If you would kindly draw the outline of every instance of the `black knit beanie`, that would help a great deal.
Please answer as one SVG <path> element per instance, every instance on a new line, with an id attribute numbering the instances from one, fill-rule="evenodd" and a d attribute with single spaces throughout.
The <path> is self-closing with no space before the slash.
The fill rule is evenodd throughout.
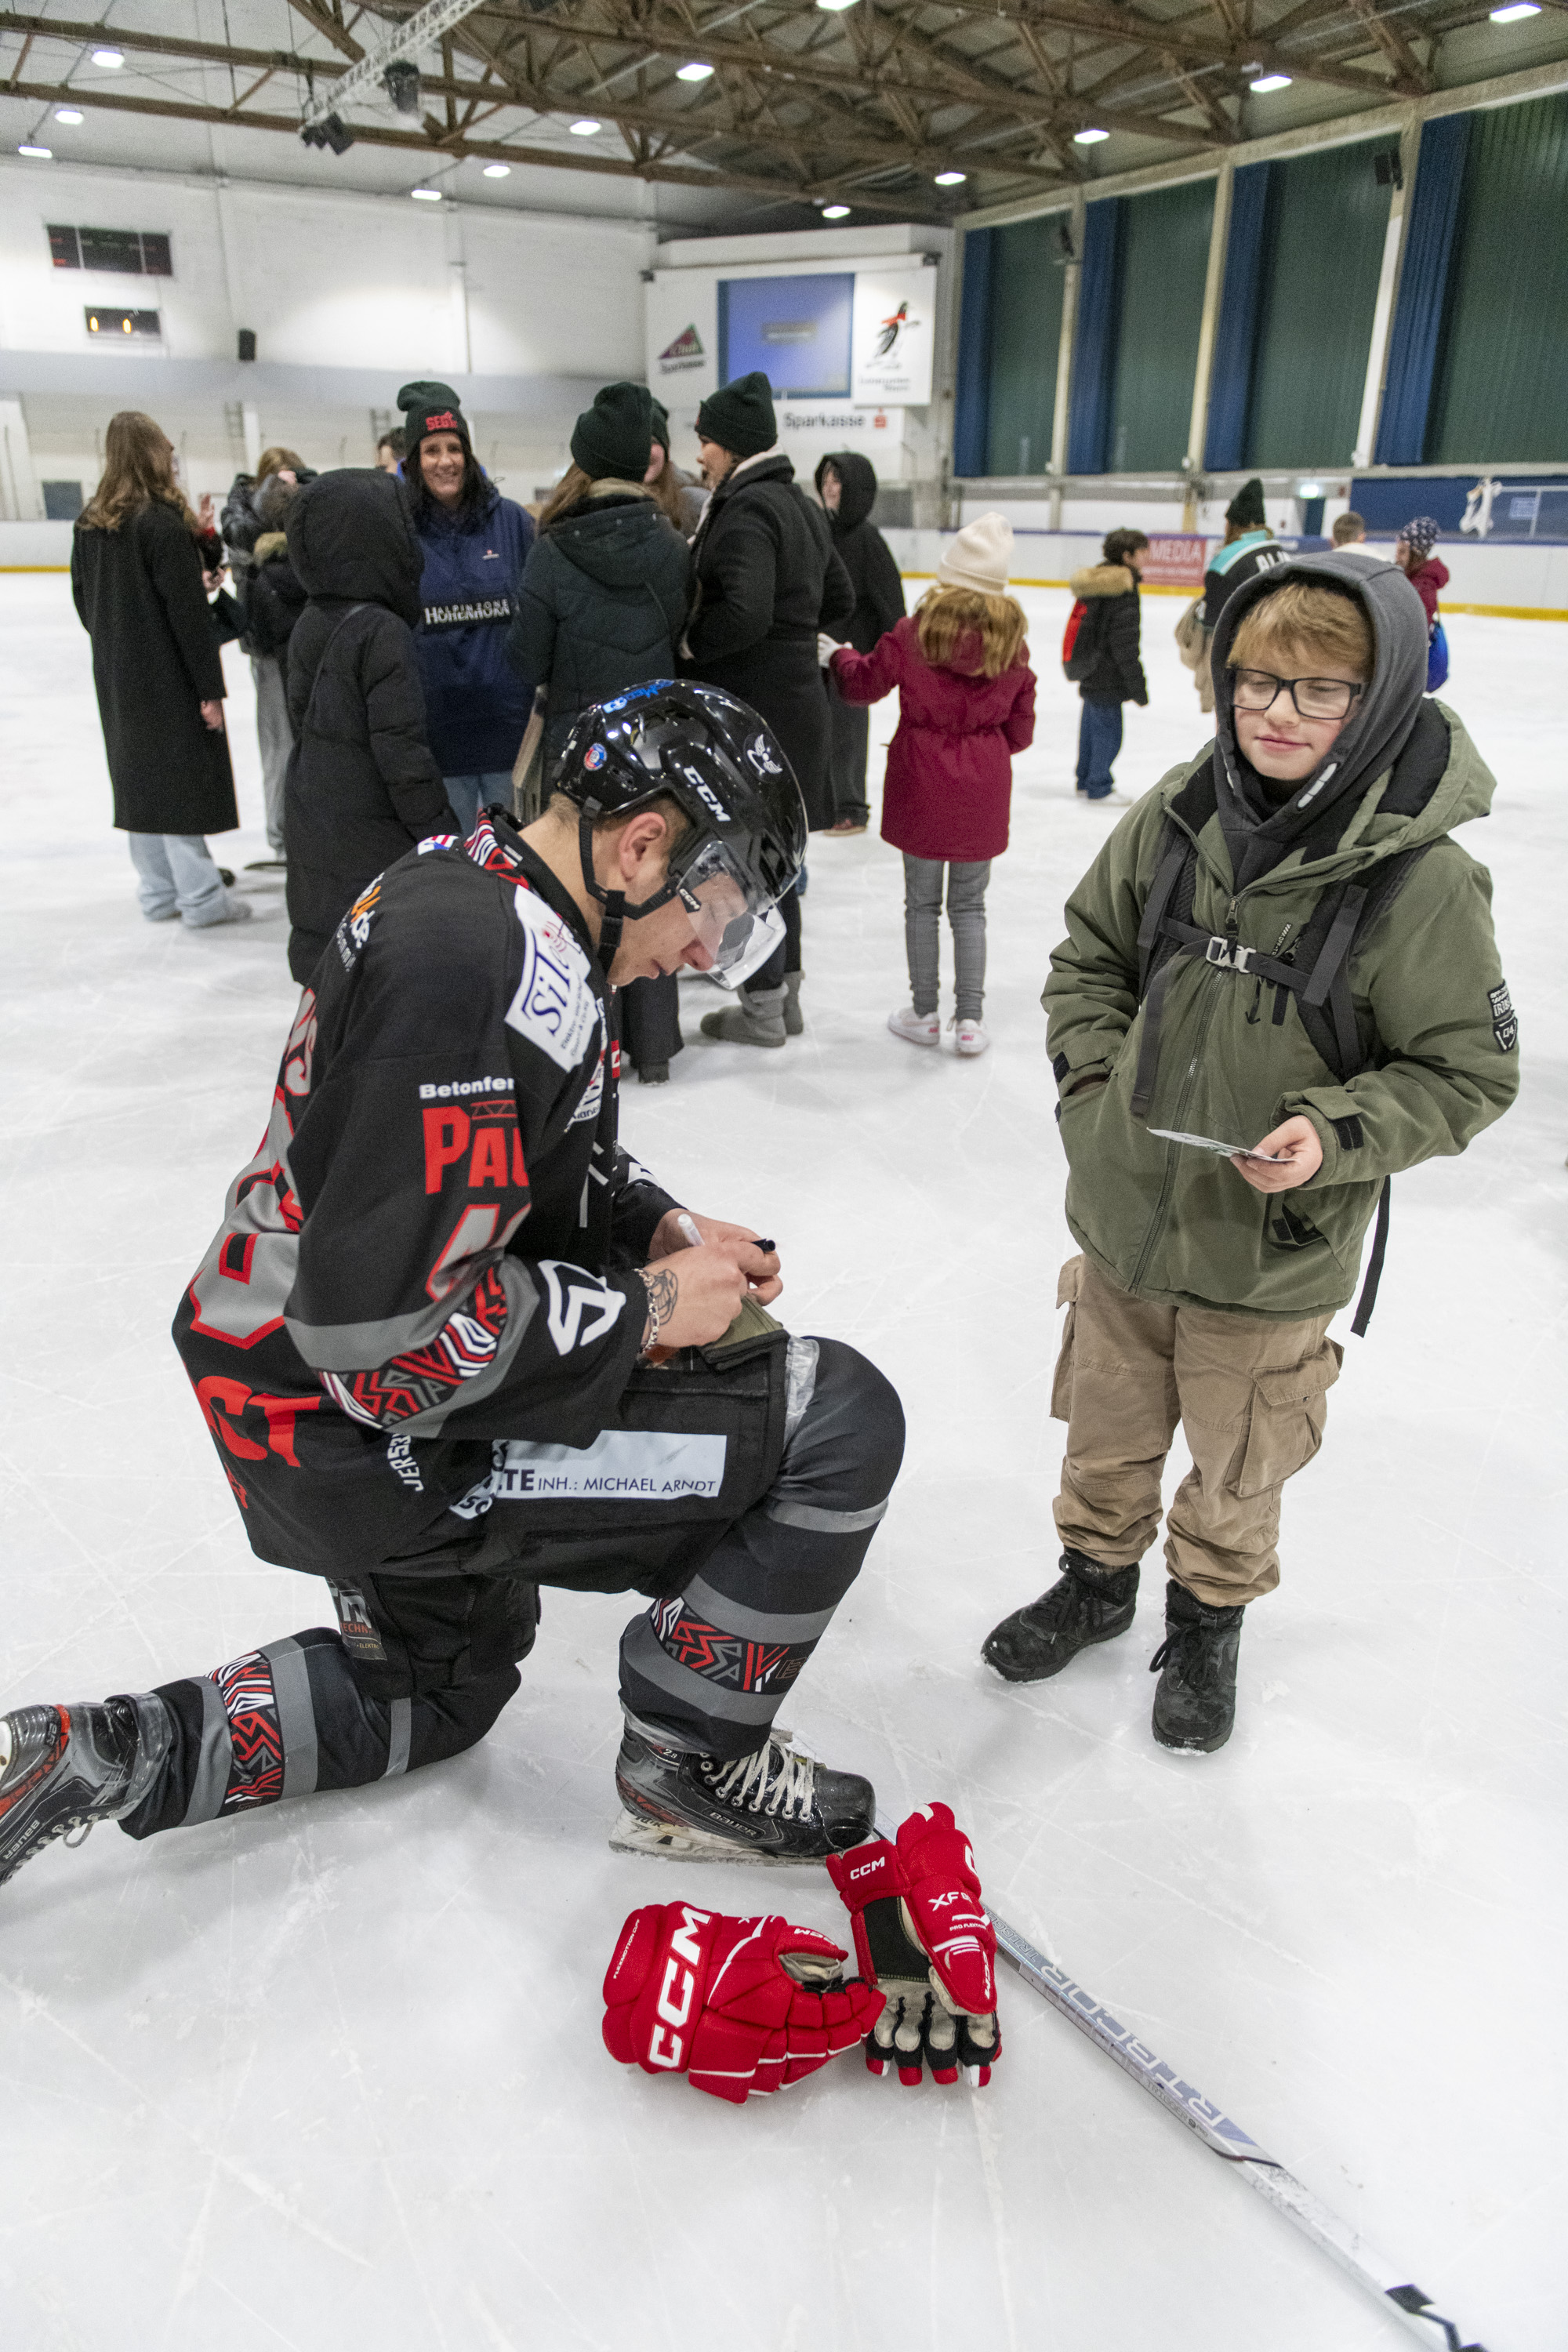
<path id="1" fill-rule="evenodd" d="M 770 448 L 777 439 L 777 425 L 768 376 L 755 371 L 728 384 L 704 401 L 699 410 L 697 426 L 699 437 L 710 440 L 742 460 Z"/>
<path id="2" fill-rule="evenodd" d="M 650 396 L 651 416 L 651 440 L 662 447 L 667 457 L 671 455 L 668 409 L 657 399 Z"/>
<path id="3" fill-rule="evenodd" d="M 1253 477 L 1243 485 L 1226 509 L 1226 520 L 1243 529 L 1263 528 L 1266 524 L 1263 487 L 1259 477 Z"/>
<path id="4" fill-rule="evenodd" d="M 404 414 L 409 457 L 416 458 L 421 440 L 428 434 L 447 430 L 458 435 L 469 455 L 473 454 L 468 425 L 461 412 L 457 394 L 443 382 L 420 380 L 405 384 L 396 394 L 396 404 Z"/>
<path id="5" fill-rule="evenodd" d="M 647 469 L 651 449 L 651 394 L 646 385 L 621 381 L 600 389 L 590 409 L 580 414 L 569 443 L 574 462 L 592 479 L 615 478 L 640 484 Z"/>

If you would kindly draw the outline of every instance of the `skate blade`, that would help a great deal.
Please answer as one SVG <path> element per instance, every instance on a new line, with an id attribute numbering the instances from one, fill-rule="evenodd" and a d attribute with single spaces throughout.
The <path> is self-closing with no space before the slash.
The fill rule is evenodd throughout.
<path id="1" fill-rule="evenodd" d="M 795 1868 L 823 1865 L 825 1857 L 783 1855 L 748 1846 L 693 1827 L 682 1827 L 632 1815 L 623 1811 L 611 1827 L 608 1843 L 614 1851 L 687 1862 L 720 1862 L 752 1866 Z"/>

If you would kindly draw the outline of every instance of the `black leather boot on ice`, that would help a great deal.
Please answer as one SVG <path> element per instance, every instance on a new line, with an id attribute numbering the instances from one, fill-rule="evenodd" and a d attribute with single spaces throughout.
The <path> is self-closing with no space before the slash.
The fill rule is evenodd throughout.
<path id="1" fill-rule="evenodd" d="M 1037 1600 L 1002 1622 L 985 1640 L 983 1659 L 1010 1682 L 1034 1682 L 1061 1672 L 1083 1648 L 1115 1638 L 1131 1626 L 1140 1576 L 1137 1563 L 1119 1570 L 1100 1567 L 1080 1552 L 1069 1549 L 1062 1555 L 1060 1580 Z"/>
<path id="2" fill-rule="evenodd" d="M 1173 1580 L 1167 1585 L 1166 1637 L 1151 1663 L 1151 1671 L 1161 1672 L 1152 1710 L 1154 1738 L 1171 1749 L 1213 1752 L 1230 1738 L 1234 1721 L 1236 1675 L 1244 1607 L 1215 1608 L 1203 1603 Z"/>

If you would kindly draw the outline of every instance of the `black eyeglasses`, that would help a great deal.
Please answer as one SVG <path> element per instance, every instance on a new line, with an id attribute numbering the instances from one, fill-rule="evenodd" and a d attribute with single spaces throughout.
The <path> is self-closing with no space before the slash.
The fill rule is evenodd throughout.
<path id="1" fill-rule="evenodd" d="M 1299 715 L 1309 719 L 1342 719 L 1365 689 L 1364 685 L 1329 677 L 1285 678 L 1257 669 L 1237 669 L 1234 674 L 1233 707 L 1258 714 L 1268 710 L 1282 691 L 1289 695 Z"/>

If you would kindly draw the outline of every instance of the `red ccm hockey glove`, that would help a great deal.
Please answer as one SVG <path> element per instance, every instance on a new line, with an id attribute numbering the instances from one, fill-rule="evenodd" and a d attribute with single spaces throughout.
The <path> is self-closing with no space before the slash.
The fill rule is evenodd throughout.
<path id="1" fill-rule="evenodd" d="M 679 1902 L 638 1909 L 626 1920 L 604 1984 L 604 2042 L 614 2058 L 650 2073 L 684 2073 L 696 2087 L 737 2104 L 798 2081 L 858 2045 L 883 2007 L 883 1996 L 868 1983 L 838 1980 L 847 1955 L 829 1939 L 776 1916 L 735 1918 Z"/>
<path id="2" fill-rule="evenodd" d="M 868 2066 L 879 2075 L 893 2062 L 904 2084 L 918 2084 L 928 2063 L 936 2083 L 952 2083 L 962 2067 L 977 2069 L 977 2087 L 985 2085 L 1002 2048 L 996 2013 L 996 1937 L 984 1905 L 969 1843 L 945 1803 L 921 1808 L 902 1823 L 894 1844 L 882 1839 L 827 1858 L 827 1869 L 852 1917 L 857 1957 L 863 1975 L 889 1997 L 866 2046 Z"/>

